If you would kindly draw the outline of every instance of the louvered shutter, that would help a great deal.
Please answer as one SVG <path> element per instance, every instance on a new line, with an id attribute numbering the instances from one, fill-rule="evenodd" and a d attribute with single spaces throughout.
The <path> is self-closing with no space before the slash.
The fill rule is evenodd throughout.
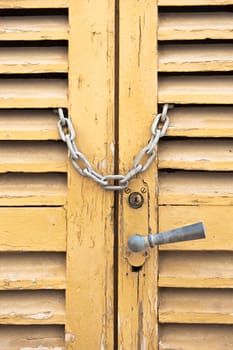
<path id="1" fill-rule="evenodd" d="M 65 348 L 64 326 L 65 322 L 65 262 L 66 240 L 66 218 L 64 206 L 66 199 L 67 150 L 60 140 L 57 130 L 57 107 L 67 107 L 67 65 L 68 14 L 67 1 L 32 1 L 0 1 L 0 109 L 0 210 L 1 214 L 0 249 L 0 350 L 39 349 L 59 350 Z"/>
<path id="2" fill-rule="evenodd" d="M 232 325 L 233 321 L 233 280 L 232 231 L 233 209 L 232 205 L 233 191 L 233 143 L 232 139 L 233 131 L 233 54 L 232 37 L 233 23 L 232 6 L 228 6 L 232 1 L 179 1 L 159 0 L 159 26 L 158 30 L 159 48 L 159 86 L 158 97 L 159 103 L 172 103 L 176 107 L 170 111 L 170 126 L 166 139 L 161 142 L 159 149 L 159 232 L 181 226 L 189 222 L 203 221 L 206 227 L 207 237 L 205 241 L 197 241 L 160 247 L 159 258 L 159 350 L 177 349 L 182 350 L 206 349 L 217 350 L 229 350 L 233 343 Z"/>

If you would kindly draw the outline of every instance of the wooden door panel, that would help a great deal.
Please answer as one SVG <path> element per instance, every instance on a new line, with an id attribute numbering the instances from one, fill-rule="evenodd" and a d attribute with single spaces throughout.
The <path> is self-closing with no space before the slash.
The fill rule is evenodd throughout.
<path id="1" fill-rule="evenodd" d="M 155 161 L 148 171 L 137 176 L 137 179 L 131 181 L 125 192 L 118 197 L 118 216 L 117 220 L 118 228 L 118 316 L 118 343 L 114 345 L 119 349 L 140 349 L 147 348 L 153 350 L 157 349 L 158 336 L 156 327 L 157 311 L 157 251 L 151 251 L 151 256 L 142 267 L 134 268 L 127 258 L 127 241 L 130 235 L 137 233 L 147 234 L 149 229 L 156 231 L 156 213 L 154 209 L 156 205 L 155 180 L 157 173 Z M 157 101 L 156 96 L 157 83 L 156 78 L 156 53 L 155 49 L 156 43 L 155 34 L 157 23 L 156 3 L 152 0 L 140 1 L 128 1 L 120 0 L 119 5 L 119 105 L 119 163 L 118 170 L 120 174 L 125 174 L 132 168 L 135 157 L 147 143 L 151 136 L 151 125 L 156 108 Z M 131 192 L 140 192 L 144 197 L 144 206 L 139 209 L 134 209 L 129 206 L 128 197 Z"/>
<path id="2" fill-rule="evenodd" d="M 170 112 L 170 124 L 166 138 L 159 147 L 158 164 L 159 169 L 158 218 L 158 231 L 161 232 L 202 220 L 206 229 L 206 239 L 159 246 L 159 350 L 178 349 L 182 350 L 207 349 L 230 349 L 233 343 L 232 334 L 232 221 L 233 213 L 232 209 L 233 187 L 232 166 L 233 162 L 232 149 L 232 69 L 233 57 L 228 40 L 231 36 L 232 15 L 230 5 L 231 1 L 179 1 L 159 0 L 159 26 L 158 30 L 159 46 L 159 62 L 158 99 L 160 103 L 171 103 L 175 106 Z"/>

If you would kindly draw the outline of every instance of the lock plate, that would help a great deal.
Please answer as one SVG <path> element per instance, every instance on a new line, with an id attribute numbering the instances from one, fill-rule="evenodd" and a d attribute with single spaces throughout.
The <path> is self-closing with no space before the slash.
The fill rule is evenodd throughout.
<path id="1" fill-rule="evenodd" d="M 149 190 L 147 184 L 143 181 L 139 179 L 135 179 L 130 182 L 130 186 L 125 189 L 123 195 L 123 207 L 124 229 L 124 237 L 123 241 L 124 247 L 124 255 L 128 262 L 132 267 L 138 267 L 142 266 L 150 255 L 150 250 L 151 249 L 147 248 L 140 252 L 135 253 L 129 250 L 128 245 L 128 238 L 132 235 L 139 233 L 145 235 L 147 235 L 149 231 Z"/>

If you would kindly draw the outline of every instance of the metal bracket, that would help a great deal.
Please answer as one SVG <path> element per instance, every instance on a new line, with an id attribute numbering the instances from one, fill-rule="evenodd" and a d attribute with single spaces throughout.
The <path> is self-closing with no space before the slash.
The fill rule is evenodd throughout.
<path id="1" fill-rule="evenodd" d="M 150 255 L 150 249 L 146 248 L 139 252 L 134 252 L 128 248 L 128 240 L 131 235 L 135 234 L 135 230 L 145 235 L 149 232 L 149 189 L 146 183 L 139 179 L 134 179 L 130 182 L 130 186 L 124 190 L 123 199 L 123 214 L 125 230 L 124 235 L 124 256 L 128 261 L 129 264 L 134 267 L 139 267 L 143 265 Z"/>

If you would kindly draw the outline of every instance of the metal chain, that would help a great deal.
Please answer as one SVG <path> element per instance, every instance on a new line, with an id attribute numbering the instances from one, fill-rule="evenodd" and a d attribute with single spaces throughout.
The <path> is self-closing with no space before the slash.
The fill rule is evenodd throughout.
<path id="1" fill-rule="evenodd" d="M 149 167 L 153 161 L 156 155 L 156 148 L 159 141 L 166 133 L 169 123 L 169 118 L 167 113 L 169 108 L 169 104 L 165 104 L 163 107 L 162 113 L 155 115 L 151 128 L 151 134 L 152 134 L 147 146 L 144 147 L 135 158 L 132 168 L 126 175 L 102 175 L 94 170 L 91 164 L 83 153 L 78 148 L 75 141 L 76 133 L 70 118 L 65 116 L 62 108 L 58 109 L 59 118 L 58 125 L 58 129 L 62 140 L 66 143 L 70 153 L 71 161 L 74 167 L 80 175 L 88 177 L 100 184 L 105 190 L 122 190 L 127 187 L 130 180 L 139 173 L 145 172 Z"/>

